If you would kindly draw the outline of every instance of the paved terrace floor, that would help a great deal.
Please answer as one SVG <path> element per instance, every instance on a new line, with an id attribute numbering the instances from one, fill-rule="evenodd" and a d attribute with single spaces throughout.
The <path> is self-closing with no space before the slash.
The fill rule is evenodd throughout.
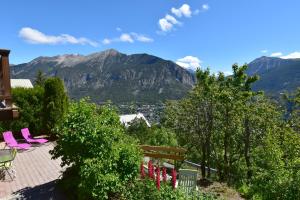
<path id="1" fill-rule="evenodd" d="M 38 147 L 33 147 L 29 150 L 24 152 L 18 152 L 15 159 L 13 164 L 16 171 L 16 178 L 12 181 L 7 174 L 5 180 L 0 180 L 0 200 L 23 199 L 28 199 L 32 200 L 39 199 L 45 200 L 50 199 L 60 200 L 61 199 L 66 199 L 60 190 L 56 186 L 57 179 L 60 177 L 62 169 L 60 166 L 61 159 L 52 160 L 49 151 L 53 149 L 55 143 L 47 143 L 43 145 Z M 0 142 L 0 149 L 3 145 Z"/>

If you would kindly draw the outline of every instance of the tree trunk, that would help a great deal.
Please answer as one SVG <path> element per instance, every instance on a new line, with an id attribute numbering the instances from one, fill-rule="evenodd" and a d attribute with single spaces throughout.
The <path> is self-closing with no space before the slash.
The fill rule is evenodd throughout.
<path id="1" fill-rule="evenodd" d="M 250 137 L 251 133 L 250 130 L 249 119 L 246 117 L 244 124 L 245 125 L 244 140 L 244 155 L 247 167 L 247 179 L 250 179 L 252 175 L 251 165 L 250 158 Z"/>
<path id="2" fill-rule="evenodd" d="M 224 138 L 224 180 L 228 180 L 227 179 L 229 175 L 229 163 L 228 156 L 229 140 L 229 115 L 228 106 L 226 109 L 226 114 L 225 112 L 226 120 L 225 122 L 226 124 Z"/>
<path id="3" fill-rule="evenodd" d="M 206 150 L 204 142 L 202 144 L 202 155 L 201 168 L 201 172 L 203 180 L 205 177 L 206 179 L 206 172 L 205 168 L 206 162 Z"/>

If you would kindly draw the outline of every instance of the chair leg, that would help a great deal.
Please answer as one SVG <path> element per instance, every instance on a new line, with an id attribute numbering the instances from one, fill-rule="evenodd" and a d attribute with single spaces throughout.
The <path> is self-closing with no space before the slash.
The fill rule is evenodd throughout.
<path id="1" fill-rule="evenodd" d="M 10 168 L 5 167 L 5 170 L 11 179 L 11 181 L 13 181 L 15 177 L 15 172 L 13 169 L 11 174 L 10 172 Z"/>

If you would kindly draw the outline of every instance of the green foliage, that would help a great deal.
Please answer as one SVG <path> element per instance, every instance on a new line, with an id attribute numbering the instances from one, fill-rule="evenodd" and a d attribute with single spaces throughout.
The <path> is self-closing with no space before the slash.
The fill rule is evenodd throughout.
<path id="1" fill-rule="evenodd" d="M 94 104 L 90 104 L 85 99 L 79 102 L 73 103 L 69 106 L 69 111 L 56 131 L 58 135 L 57 145 L 52 152 L 54 158 L 62 157 L 62 166 L 68 165 L 80 179 L 76 180 L 77 190 L 80 199 L 84 199 L 88 198 L 95 199 L 107 199 L 111 197 L 117 197 L 121 195 L 126 185 L 135 179 L 138 174 L 141 155 L 139 149 L 133 141 L 125 135 L 124 128 L 119 121 L 119 117 L 113 108 L 107 105 L 99 107 Z M 70 180 L 74 181 L 74 177 Z"/>
<path id="2" fill-rule="evenodd" d="M 178 146 L 177 142 L 176 135 L 174 132 L 167 128 L 155 125 L 151 127 L 148 127 L 144 120 L 140 119 L 134 119 L 130 124 L 126 131 L 127 134 L 137 139 L 138 140 L 140 144 L 145 144 L 157 146 Z"/>
<path id="3" fill-rule="evenodd" d="M 148 179 L 144 179 L 146 180 L 137 180 L 129 185 L 127 189 L 127 192 L 125 196 L 125 199 L 137 200 L 158 200 L 162 199 L 171 200 L 214 200 L 218 199 L 217 197 L 211 194 L 207 193 L 203 193 L 199 191 L 195 191 L 195 192 L 189 195 L 185 194 L 180 188 L 176 188 L 175 191 L 169 184 L 165 183 L 161 183 L 160 191 L 156 188 L 155 181 Z"/>
<path id="4" fill-rule="evenodd" d="M 299 171 L 300 149 L 300 140 L 299 125 L 300 91 L 292 96 L 289 100 L 293 105 L 292 110 L 284 116 L 282 108 L 270 101 L 261 93 L 252 92 L 252 85 L 259 77 L 249 77 L 244 73 L 248 66 L 233 65 L 233 76 L 226 77 L 221 73 L 217 75 L 210 74 L 209 70 L 202 71 L 198 70 L 196 74 L 197 78 L 197 85 L 184 100 L 169 102 L 166 109 L 164 119 L 164 125 L 171 128 L 176 132 L 179 144 L 189 149 L 188 159 L 201 164 L 202 177 L 210 177 L 210 172 L 206 173 L 204 166 L 218 169 L 218 178 L 230 184 L 235 184 L 246 197 L 256 199 L 300 199 Z"/>
<path id="5" fill-rule="evenodd" d="M 17 119 L 12 121 L 2 122 L 2 129 L 9 130 L 16 132 L 20 132 L 21 128 L 27 127 L 29 128 L 32 134 L 38 134 L 42 133 L 43 127 L 43 122 L 41 118 L 43 112 L 42 108 L 42 104 L 44 96 L 44 89 L 41 87 L 36 87 L 32 88 L 16 88 L 12 89 L 12 97 L 14 102 L 19 108 L 20 113 L 20 117 Z"/>
<path id="6" fill-rule="evenodd" d="M 63 83 L 61 79 L 56 77 L 52 77 L 54 78 L 48 78 L 45 82 L 44 86 L 45 90 L 43 105 L 43 117 L 45 128 L 47 132 L 48 133 L 52 133 L 54 127 L 59 124 L 62 120 L 67 110 L 68 102 L 68 98 L 66 93 L 64 87 Z"/>
<path id="7" fill-rule="evenodd" d="M 125 200 L 126 199 L 139 200 L 143 199 L 144 200 L 164 199 L 175 200 L 184 200 L 185 198 L 185 194 L 180 190 L 173 190 L 171 186 L 167 184 L 161 184 L 161 187 L 159 191 L 156 187 L 155 182 L 155 181 L 148 179 L 144 179 L 146 180 L 137 180 L 131 184 L 128 188 L 128 189 Z"/>
<path id="8" fill-rule="evenodd" d="M 147 126 L 146 122 L 142 119 L 137 119 L 136 117 L 129 125 L 129 126 L 126 131 L 127 134 L 135 138 L 139 141 L 140 144 L 146 144 L 152 131 L 151 132 L 151 128 Z"/>
<path id="9" fill-rule="evenodd" d="M 156 126 L 152 127 L 150 135 L 146 144 L 157 146 L 175 146 L 179 145 L 177 143 L 176 134 L 172 131 L 171 130 L 164 127 L 154 127 Z"/>
<path id="10" fill-rule="evenodd" d="M 40 70 L 39 69 L 36 75 L 35 82 L 36 87 L 37 86 L 42 86 L 43 87 L 46 80 L 46 78 L 45 74 L 42 74 L 44 73 Z"/>

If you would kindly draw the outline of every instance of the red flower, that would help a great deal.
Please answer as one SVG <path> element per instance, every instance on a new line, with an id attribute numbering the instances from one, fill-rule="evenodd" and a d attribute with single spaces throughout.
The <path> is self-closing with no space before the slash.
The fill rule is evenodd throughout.
<path id="1" fill-rule="evenodd" d="M 167 176 L 166 169 L 167 168 L 163 167 L 162 175 L 164 183 L 165 182 L 167 181 Z"/>
<path id="2" fill-rule="evenodd" d="M 154 170 L 151 159 L 148 163 L 148 172 L 149 178 L 152 178 L 153 180 L 154 176 Z"/>
<path id="3" fill-rule="evenodd" d="M 177 177 L 176 170 L 174 169 L 172 169 L 172 185 L 174 190 L 176 186 L 176 175 Z"/>
<path id="4" fill-rule="evenodd" d="M 160 170 L 159 166 L 157 166 L 156 171 L 156 186 L 159 191 L 160 189 Z"/>
<path id="5" fill-rule="evenodd" d="M 144 164 L 142 161 L 140 168 L 140 174 L 142 179 L 146 178 L 145 177 Z"/>

